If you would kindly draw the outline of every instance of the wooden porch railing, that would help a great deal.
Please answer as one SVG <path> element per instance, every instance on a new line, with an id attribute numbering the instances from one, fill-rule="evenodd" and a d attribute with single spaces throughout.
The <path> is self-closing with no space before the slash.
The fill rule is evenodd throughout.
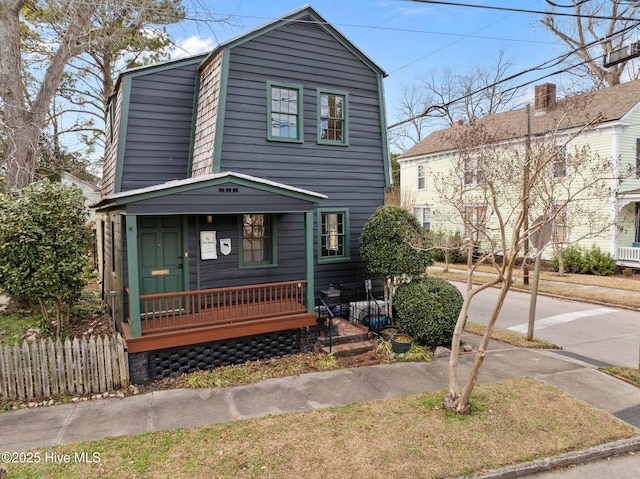
<path id="1" fill-rule="evenodd" d="M 284 282 L 194 291 L 140 295 L 141 330 L 143 335 L 148 334 L 186 329 L 204 326 L 230 324 L 287 315 L 306 313 L 306 281 Z"/>
<path id="2" fill-rule="evenodd" d="M 640 263 L 640 248 L 634 247 L 618 247 L 618 261 L 631 261 Z"/>

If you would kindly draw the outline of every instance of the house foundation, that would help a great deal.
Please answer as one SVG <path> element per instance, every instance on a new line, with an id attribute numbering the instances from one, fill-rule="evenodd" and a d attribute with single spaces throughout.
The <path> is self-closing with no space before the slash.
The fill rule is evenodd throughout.
<path id="1" fill-rule="evenodd" d="M 178 347 L 133 353 L 129 353 L 129 367 L 132 384 L 147 384 L 160 379 L 200 370 L 204 370 L 259 360 L 268 359 L 294 354 L 313 351 L 317 346 L 318 331 L 316 326 L 298 329 L 282 331 Z"/>

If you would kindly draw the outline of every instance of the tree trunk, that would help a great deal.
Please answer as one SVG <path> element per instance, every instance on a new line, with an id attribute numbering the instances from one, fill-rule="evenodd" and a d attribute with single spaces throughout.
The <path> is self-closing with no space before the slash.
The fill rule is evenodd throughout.
<path id="1" fill-rule="evenodd" d="M 486 350 L 490 340 L 492 332 L 506 296 L 511 286 L 512 281 L 510 275 L 502 284 L 499 296 L 493 309 L 480 344 L 466 383 L 459 398 L 454 403 L 455 411 L 459 414 L 467 414 L 470 410 L 470 400 L 471 394 L 476 384 L 482 364 L 486 355 Z"/>
<path id="2" fill-rule="evenodd" d="M 22 189 L 34 181 L 39 140 L 45 123 L 47 113 L 59 85 L 68 61 L 74 54 L 72 50 L 76 45 L 82 25 L 73 25 L 66 30 L 56 51 L 48 64 L 34 100 L 28 104 L 24 92 L 25 87 L 20 44 L 20 10 L 24 3 L 24 0 L 0 0 L 0 98 L 3 104 L 3 120 L 1 124 L 6 140 L 6 148 L 3 153 L 7 168 L 7 188 L 12 189 Z"/>

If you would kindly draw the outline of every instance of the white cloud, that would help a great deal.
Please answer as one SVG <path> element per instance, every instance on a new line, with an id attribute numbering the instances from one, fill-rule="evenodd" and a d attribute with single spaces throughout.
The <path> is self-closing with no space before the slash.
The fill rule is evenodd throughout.
<path id="1" fill-rule="evenodd" d="M 214 39 L 209 37 L 205 38 L 198 35 L 193 35 L 185 39 L 180 39 L 176 42 L 176 46 L 172 48 L 171 55 L 171 59 L 177 59 L 212 51 L 217 44 Z"/>

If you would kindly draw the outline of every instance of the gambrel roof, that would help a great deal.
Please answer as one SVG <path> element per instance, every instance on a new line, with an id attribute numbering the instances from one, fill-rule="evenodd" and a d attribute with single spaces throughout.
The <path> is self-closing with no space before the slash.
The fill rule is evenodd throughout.
<path id="1" fill-rule="evenodd" d="M 554 107 L 546 110 L 535 110 L 531 106 L 529 115 L 530 121 L 530 135 L 535 136 L 542 135 L 554 130 L 565 130 L 581 127 L 597 119 L 597 124 L 601 125 L 610 122 L 624 120 L 626 116 L 636 108 L 640 102 L 640 80 L 633 81 L 557 100 Z M 488 131 L 496 135 L 496 139 L 509 140 L 524 138 L 527 134 L 527 107 L 482 117 L 477 123 L 485 126 Z M 454 129 L 466 127 L 463 125 L 433 132 L 420 142 L 398 157 L 404 159 L 447 151 L 455 148 L 452 141 Z M 570 101 L 579 104 L 579 108 L 569 108 Z"/>

